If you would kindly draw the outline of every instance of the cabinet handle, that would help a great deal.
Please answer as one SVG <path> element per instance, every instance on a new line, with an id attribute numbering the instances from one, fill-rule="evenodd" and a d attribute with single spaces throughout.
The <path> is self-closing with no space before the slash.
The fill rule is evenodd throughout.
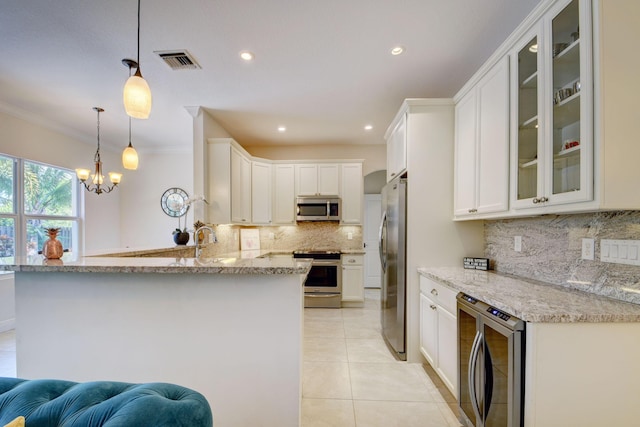
<path id="1" fill-rule="evenodd" d="M 474 208 L 472 209 L 468 209 L 468 212 L 471 213 L 476 213 L 477 211 L 478 210 Z"/>
<path id="2" fill-rule="evenodd" d="M 397 174 L 395 173 L 391 173 L 391 176 L 395 176 Z"/>
<path id="3" fill-rule="evenodd" d="M 356 262 L 355 259 L 349 259 L 348 262 L 351 263 L 355 263 Z"/>
<path id="4" fill-rule="evenodd" d="M 547 202 L 549 199 L 546 197 L 542 197 L 540 198 L 535 198 L 532 200 L 534 204 Z"/>
<path id="5" fill-rule="evenodd" d="M 432 304 L 431 303 L 430 308 L 433 310 L 437 310 L 437 306 L 436 306 Z"/>
<path id="6" fill-rule="evenodd" d="M 438 292 L 435 288 L 431 290 L 431 294 L 435 296 L 439 295 L 438 294 Z"/>

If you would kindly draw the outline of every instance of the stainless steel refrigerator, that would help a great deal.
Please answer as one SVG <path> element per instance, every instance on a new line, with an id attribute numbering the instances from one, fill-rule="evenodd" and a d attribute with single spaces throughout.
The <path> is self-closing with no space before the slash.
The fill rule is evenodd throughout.
<path id="1" fill-rule="evenodd" d="M 398 177 L 387 184 L 382 190 L 382 217 L 380 229 L 379 246 L 382 268 L 381 305 L 381 324 L 383 337 L 398 359 L 406 360 L 406 234 L 407 178 Z"/>

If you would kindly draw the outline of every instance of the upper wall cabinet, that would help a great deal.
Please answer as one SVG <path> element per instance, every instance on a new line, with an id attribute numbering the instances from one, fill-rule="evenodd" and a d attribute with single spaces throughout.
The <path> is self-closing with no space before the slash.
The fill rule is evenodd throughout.
<path id="1" fill-rule="evenodd" d="M 387 183 L 407 170 L 407 160 L 406 156 L 407 150 L 407 144 L 406 140 L 407 136 L 407 116 L 406 112 L 398 121 L 391 133 L 386 136 L 387 140 Z"/>
<path id="2" fill-rule="evenodd" d="M 593 110 L 592 91 L 591 6 L 589 1 L 577 0 L 564 0 L 556 3 L 530 32 L 523 36 L 511 53 L 512 65 L 514 71 L 512 81 L 513 104 L 512 127 L 512 204 L 515 209 L 531 209 L 593 200 Z"/>
<path id="3" fill-rule="evenodd" d="M 296 221 L 295 210 L 295 166 L 292 164 L 273 164 L 273 223 L 277 225 L 294 225 Z"/>
<path id="4" fill-rule="evenodd" d="M 272 221 L 272 166 L 270 163 L 258 161 L 251 161 L 251 223 L 257 225 L 270 225 Z"/>
<path id="5" fill-rule="evenodd" d="M 338 164 L 300 164 L 295 166 L 296 174 L 296 195 L 301 196 L 332 195 L 339 195 L 340 189 L 340 168 Z"/>
<path id="6" fill-rule="evenodd" d="M 454 195 L 454 216 L 459 217 L 477 217 L 489 213 L 503 212 L 508 211 L 509 183 L 509 62 L 506 56 L 499 62 L 456 104 L 455 114 L 455 172 Z"/>
<path id="7" fill-rule="evenodd" d="M 341 190 L 340 194 L 342 201 L 341 224 L 362 224 L 363 208 L 362 210 L 364 196 L 363 187 L 362 163 L 345 163 L 341 165 Z"/>

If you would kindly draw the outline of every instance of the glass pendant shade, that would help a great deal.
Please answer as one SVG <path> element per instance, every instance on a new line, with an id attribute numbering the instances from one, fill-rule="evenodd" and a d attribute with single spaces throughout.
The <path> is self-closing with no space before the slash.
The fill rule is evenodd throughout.
<path id="1" fill-rule="evenodd" d="M 122 154 L 122 158 L 123 168 L 130 170 L 137 170 L 139 161 L 138 155 L 134 147 L 129 143 L 128 147 L 126 147 Z"/>
<path id="2" fill-rule="evenodd" d="M 89 177 L 91 173 L 92 172 L 88 169 L 77 168 L 76 171 L 77 176 L 80 181 L 86 181 Z"/>
<path id="3" fill-rule="evenodd" d="M 123 101 L 126 112 L 129 116 L 139 119 L 147 119 L 150 113 L 152 104 L 152 98 L 149 86 L 142 76 L 139 67 L 135 74 L 129 78 L 125 84 L 123 94 Z"/>

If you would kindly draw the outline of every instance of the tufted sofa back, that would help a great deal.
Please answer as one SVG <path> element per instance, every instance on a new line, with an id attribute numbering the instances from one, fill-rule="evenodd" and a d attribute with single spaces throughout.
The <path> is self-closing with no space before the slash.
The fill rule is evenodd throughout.
<path id="1" fill-rule="evenodd" d="M 163 383 L 132 384 L 120 382 L 102 381 L 81 383 L 59 380 L 26 380 L 14 378 L 0 378 L 0 427 L 19 416 L 25 416 L 27 427 L 112 427 L 149 426 L 158 427 L 169 426 L 212 427 L 213 423 L 211 409 L 206 399 L 200 393 L 178 385 Z"/>

